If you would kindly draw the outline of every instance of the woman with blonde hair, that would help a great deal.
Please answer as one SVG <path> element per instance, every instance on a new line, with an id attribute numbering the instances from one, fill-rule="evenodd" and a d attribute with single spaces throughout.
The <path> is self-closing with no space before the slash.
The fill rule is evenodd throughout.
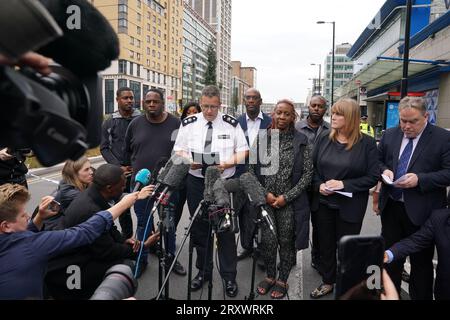
<path id="1" fill-rule="evenodd" d="M 88 158 L 83 156 L 75 161 L 67 160 L 62 170 L 62 179 L 59 184 L 54 197 L 54 201 L 59 204 L 58 214 L 44 221 L 43 230 L 59 230 L 63 229 L 63 224 L 64 212 L 75 198 L 83 191 L 87 188 L 92 181 L 93 177 L 93 170 L 90 162 Z M 33 213 L 32 218 L 36 215 L 38 211 L 36 207 Z"/>
<path id="2" fill-rule="evenodd" d="M 62 179 L 59 185 L 57 194 L 54 198 L 61 203 L 61 209 L 65 210 L 76 196 L 87 188 L 92 181 L 93 177 L 93 171 L 89 159 L 85 156 L 80 157 L 77 161 L 67 160 L 62 170 Z"/>
<path id="3" fill-rule="evenodd" d="M 309 208 L 306 191 L 310 184 L 313 175 L 312 152 L 306 136 L 296 130 L 294 126 L 297 116 L 294 105 L 290 100 L 285 99 L 278 102 L 274 110 L 272 125 L 265 136 L 259 135 L 252 149 L 251 153 L 260 156 L 259 148 L 268 148 L 264 153 L 271 159 L 270 163 L 259 158 L 256 165 L 249 165 L 249 173 L 254 174 L 266 192 L 266 207 L 276 230 L 276 238 L 264 223 L 262 227 L 261 251 L 266 266 L 267 276 L 257 285 L 257 292 L 263 296 L 270 291 L 271 299 L 282 299 L 287 293 L 288 288 L 287 282 L 291 268 L 296 262 L 296 250 L 307 248 L 309 236 Z M 277 253 L 279 253 L 280 261 L 279 270 L 277 279 Z"/>
<path id="4" fill-rule="evenodd" d="M 380 168 L 376 143 L 373 138 L 360 132 L 360 107 L 354 99 L 341 99 L 335 103 L 331 109 L 332 118 L 330 135 L 323 136 L 318 140 L 313 153 L 313 160 L 315 171 L 313 181 L 313 191 L 318 193 L 317 201 L 311 204 L 311 210 L 317 214 L 317 228 L 320 245 L 320 250 L 322 278 L 322 284 L 310 293 L 312 298 L 319 298 L 332 292 L 336 278 L 336 270 L 337 266 L 336 255 L 337 244 L 342 236 L 359 234 L 368 203 L 369 189 L 376 185 L 380 172 Z M 352 193 L 352 198 L 335 192 L 340 191 Z"/>

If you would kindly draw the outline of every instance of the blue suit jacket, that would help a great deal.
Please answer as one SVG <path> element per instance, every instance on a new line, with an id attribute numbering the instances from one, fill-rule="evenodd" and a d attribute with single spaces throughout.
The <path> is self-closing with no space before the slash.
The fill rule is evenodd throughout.
<path id="1" fill-rule="evenodd" d="M 248 128 L 247 124 L 246 113 L 245 113 L 240 116 L 237 119 L 240 125 L 244 132 L 248 143 L 250 148 L 252 147 L 249 142 L 248 133 Z M 266 130 L 270 126 L 272 122 L 272 118 L 268 115 L 264 113 L 261 114 L 263 114 L 263 118 L 260 124 L 260 130 Z M 236 176 L 238 177 L 244 173 L 245 173 L 246 169 L 245 165 L 238 165 L 236 168 Z"/>
<path id="2" fill-rule="evenodd" d="M 412 223 L 417 226 L 421 226 L 429 217 L 432 211 L 436 209 L 440 209 L 446 207 L 446 186 L 450 186 L 450 132 L 439 127 L 428 124 L 417 144 L 409 164 L 407 173 L 414 173 L 418 175 L 419 181 L 417 187 L 409 189 L 404 189 L 403 195 L 407 214 Z M 387 169 L 391 170 L 395 173 L 397 168 L 401 144 L 403 137 L 403 133 L 399 126 L 386 131 L 381 140 L 378 147 L 379 151 L 379 157 L 381 164 L 381 173 Z M 383 184 L 380 194 L 379 201 L 379 208 L 383 212 L 389 197 L 390 191 L 392 187 Z"/>
<path id="3" fill-rule="evenodd" d="M 450 300 L 450 213 L 450 209 L 434 210 L 430 217 L 417 232 L 395 244 L 389 249 L 393 254 L 395 260 L 404 259 L 409 255 L 431 246 L 435 243 L 437 248 L 438 256 L 437 274 L 435 284 L 435 297 L 439 300 Z"/>

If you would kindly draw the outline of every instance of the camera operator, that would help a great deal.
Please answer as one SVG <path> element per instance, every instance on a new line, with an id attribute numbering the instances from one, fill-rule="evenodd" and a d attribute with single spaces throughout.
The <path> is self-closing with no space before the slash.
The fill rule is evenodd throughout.
<path id="1" fill-rule="evenodd" d="M 27 188 L 28 187 L 25 175 L 29 171 L 25 164 L 26 156 L 32 151 L 28 149 L 11 150 L 8 148 L 4 148 L 0 150 L 0 185 L 8 183 L 19 184 Z"/>

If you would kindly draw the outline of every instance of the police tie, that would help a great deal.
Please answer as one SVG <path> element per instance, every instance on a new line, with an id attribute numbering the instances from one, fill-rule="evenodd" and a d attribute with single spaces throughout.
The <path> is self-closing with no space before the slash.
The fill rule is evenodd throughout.
<path id="1" fill-rule="evenodd" d="M 208 126 L 205 143 L 204 148 L 204 154 L 208 154 L 211 153 L 212 141 L 213 135 L 213 131 L 212 122 L 208 122 L 207 124 Z"/>
<path id="2" fill-rule="evenodd" d="M 394 181 L 398 180 L 399 178 L 403 176 L 407 173 L 408 165 L 410 159 L 412 154 L 413 148 L 413 140 L 415 139 L 409 139 L 409 141 L 400 157 L 394 179 Z M 392 188 L 391 195 L 393 199 L 397 201 L 401 199 L 402 198 L 403 190 L 400 188 L 394 188 L 396 187 Z"/>

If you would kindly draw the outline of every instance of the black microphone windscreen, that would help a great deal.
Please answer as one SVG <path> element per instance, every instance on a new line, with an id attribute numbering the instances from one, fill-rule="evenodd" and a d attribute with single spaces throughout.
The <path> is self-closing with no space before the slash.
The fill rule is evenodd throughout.
<path id="1" fill-rule="evenodd" d="M 185 162 L 179 163 L 174 162 L 170 168 L 162 181 L 163 184 L 169 187 L 177 189 L 181 186 L 185 178 L 188 173 L 190 168 L 190 164 Z"/>
<path id="2" fill-rule="evenodd" d="M 239 179 L 229 179 L 224 182 L 225 188 L 229 193 L 242 193 L 242 191 Z"/>
<path id="3" fill-rule="evenodd" d="M 151 185 L 155 185 L 157 182 L 159 178 L 159 176 L 163 174 L 165 170 L 164 168 L 170 159 L 167 157 L 160 157 L 156 164 L 155 165 L 154 169 L 152 171 L 153 173 L 151 177 L 150 183 Z"/>
<path id="4" fill-rule="evenodd" d="M 157 182 L 162 183 L 163 183 L 164 180 L 167 174 L 170 170 L 173 165 L 173 163 L 172 159 L 169 159 L 166 163 L 165 165 L 159 173 L 158 171 Z"/>
<path id="5" fill-rule="evenodd" d="M 252 204 L 256 206 L 262 206 L 266 204 L 265 193 L 265 192 L 260 183 L 255 176 L 249 173 L 244 173 L 240 178 L 240 182 L 241 186 L 245 193 L 249 195 L 251 199 Z"/>
<path id="6" fill-rule="evenodd" d="M 53 59 L 58 63 L 68 68 L 77 75 L 85 76 L 95 74 L 99 71 L 103 70 L 110 66 L 112 60 L 116 60 L 119 55 L 120 49 L 118 36 L 108 21 L 95 7 L 85 0 L 39 0 L 50 13 L 64 33 L 62 37 L 41 48 L 38 52 Z"/>
<path id="7" fill-rule="evenodd" d="M 215 202 L 219 207 L 228 208 L 230 207 L 230 200 L 229 195 L 225 188 L 224 181 L 223 179 L 217 179 L 213 186 L 213 191 Z"/>
<path id="8" fill-rule="evenodd" d="M 216 166 L 211 166 L 206 169 L 205 173 L 205 177 L 204 181 L 205 185 L 204 192 L 204 200 L 207 202 L 212 203 L 214 202 L 214 198 L 213 187 L 215 182 L 220 178 L 221 174 L 219 170 Z"/>
<path id="9" fill-rule="evenodd" d="M 224 182 L 225 188 L 227 191 L 233 195 L 233 208 L 236 213 L 240 211 L 245 204 L 247 200 L 247 196 L 242 188 L 238 177 L 234 179 L 229 179 Z"/>

